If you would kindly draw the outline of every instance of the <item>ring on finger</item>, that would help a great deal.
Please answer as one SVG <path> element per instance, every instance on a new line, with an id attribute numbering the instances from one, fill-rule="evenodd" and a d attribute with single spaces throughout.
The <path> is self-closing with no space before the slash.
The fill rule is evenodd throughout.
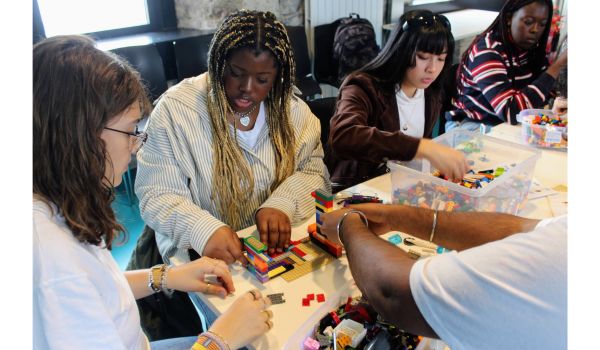
<path id="1" fill-rule="evenodd" d="M 268 310 L 262 310 L 261 313 L 264 313 L 266 315 L 267 321 L 272 317 L 272 313 Z"/>
<path id="2" fill-rule="evenodd" d="M 258 300 L 258 295 L 257 295 L 255 290 L 250 290 L 249 293 L 253 295 L 251 296 L 253 296 L 254 300 Z"/>
<path id="3" fill-rule="evenodd" d="M 267 325 L 269 331 L 272 327 L 273 325 L 273 324 L 270 320 L 266 320 L 268 321 L 265 321 L 266 325 Z"/>

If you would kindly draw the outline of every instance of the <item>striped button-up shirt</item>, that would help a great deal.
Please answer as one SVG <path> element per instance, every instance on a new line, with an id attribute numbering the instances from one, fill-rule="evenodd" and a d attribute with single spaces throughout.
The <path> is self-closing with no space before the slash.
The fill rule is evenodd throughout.
<path id="1" fill-rule="evenodd" d="M 148 140 L 138 154 L 138 169 L 135 190 L 140 200 L 140 211 L 145 222 L 156 231 L 157 242 L 163 258 L 167 259 L 188 249 L 192 248 L 201 254 L 214 231 L 228 223 L 222 221 L 215 202 L 211 200 L 213 167 L 213 145 L 210 118 L 207 111 L 207 74 L 185 80 L 168 90 L 161 98 L 152 114 L 147 128 Z M 238 138 L 239 146 L 252 171 L 255 181 L 253 194 L 243 206 L 244 227 L 232 228 L 238 230 L 255 224 L 254 215 L 257 209 L 266 207 L 279 209 L 288 215 L 293 225 L 303 221 L 314 212 L 314 200 L 310 193 L 316 189 L 330 190 L 329 176 L 323 161 L 323 150 L 320 141 L 320 123 L 303 101 L 294 97 L 290 100 L 291 120 L 296 139 L 295 151 L 296 171 L 271 193 L 270 184 L 275 180 L 275 155 L 266 124 L 260 132 L 255 146 L 251 148 Z M 229 132 L 235 132 L 232 126 Z"/>
<path id="2" fill-rule="evenodd" d="M 528 61 L 527 52 L 523 51 L 513 58 L 514 84 L 510 81 L 508 72 L 510 68 L 509 59 L 505 46 L 492 31 L 483 37 L 475 44 L 468 57 L 465 65 L 459 67 L 460 84 L 458 88 L 458 96 L 452 100 L 452 105 L 457 109 L 446 113 L 446 120 L 461 120 L 465 118 L 470 118 L 492 126 L 506 121 L 516 125 L 516 115 L 522 110 L 532 108 L 542 108 L 556 79 L 544 72 L 535 77 L 527 65 Z"/>

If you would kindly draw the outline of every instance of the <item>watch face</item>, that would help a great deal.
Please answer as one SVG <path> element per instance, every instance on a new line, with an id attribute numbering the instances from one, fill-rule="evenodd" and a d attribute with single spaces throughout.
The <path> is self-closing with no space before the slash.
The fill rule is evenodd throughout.
<path id="1" fill-rule="evenodd" d="M 149 287 L 155 292 L 159 292 L 160 290 L 160 286 L 162 274 L 165 268 L 165 267 L 164 263 L 163 265 L 157 265 L 152 267 L 149 276 Z"/>

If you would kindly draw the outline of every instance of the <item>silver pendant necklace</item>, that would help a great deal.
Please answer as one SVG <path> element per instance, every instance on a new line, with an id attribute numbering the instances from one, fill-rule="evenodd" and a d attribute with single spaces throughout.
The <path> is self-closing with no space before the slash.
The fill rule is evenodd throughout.
<path id="1" fill-rule="evenodd" d="M 410 113 L 404 118 L 404 122 L 400 129 L 404 132 L 406 132 L 407 131 L 409 127 L 409 123 L 412 121 L 414 112 L 417 104 L 412 101 L 409 103 L 412 104 L 412 108 Z M 397 94 L 400 93 L 401 90 L 400 89 L 397 93 Z M 399 119 L 402 121 L 402 118 Z M 406 94 L 404 94 L 407 98 Z"/>
<path id="2" fill-rule="evenodd" d="M 250 123 L 250 116 L 256 109 L 258 105 L 259 104 L 255 104 L 250 111 L 244 113 L 236 112 L 234 110 L 234 114 L 238 117 L 239 117 L 239 120 L 242 126 L 247 127 Z"/>

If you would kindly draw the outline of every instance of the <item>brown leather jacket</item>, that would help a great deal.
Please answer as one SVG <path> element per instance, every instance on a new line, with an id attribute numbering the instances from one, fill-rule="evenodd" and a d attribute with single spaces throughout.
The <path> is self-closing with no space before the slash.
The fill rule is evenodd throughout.
<path id="1" fill-rule="evenodd" d="M 400 130 L 398 110 L 394 91 L 384 91 L 379 87 L 375 78 L 364 73 L 353 73 L 347 77 L 340 87 L 336 110 L 330 122 L 330 131 L 325 158 L 331 177 L 332 183 L 340 184 L 346 187 L 362 182 L 387 172 L 386 160 L 410 160 L 414 158 L 419 144 L 420 139 L 403 134 Z M 428 102 L 428 94 L 426 89 L 425 94 L 425 121 L 424 136 L 430 139 L 437 116 L 435 113 L 431 113 Z"/>

